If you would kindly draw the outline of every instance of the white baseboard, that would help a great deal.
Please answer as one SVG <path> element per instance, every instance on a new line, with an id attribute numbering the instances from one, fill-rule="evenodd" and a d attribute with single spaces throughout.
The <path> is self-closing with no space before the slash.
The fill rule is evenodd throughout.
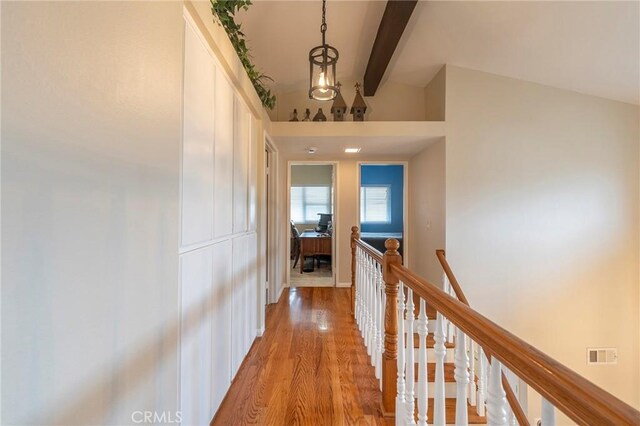
<path id="1" fill-rule="evenodd" d="M 345 282 L 341 283 L 337 283 L 336 286 L 336 287 L 341 288 L 350 288 L 351 286 L 351 282 Z"/>
<path id="2" fill-rule="evenodd" d="M 257 337 L 262 337 L 265 331 L 265 327 L 263 326 L 257 330 Z"/>
<path id="3" fill-rule="evenodd" d="M 274 303 L 278 303 L 284 291 L 284 289 L 289 287 L 288 284 L 284 283 L 283 284 L 280 289 L 278 293 L 277 297 L 274 302 Z"/>

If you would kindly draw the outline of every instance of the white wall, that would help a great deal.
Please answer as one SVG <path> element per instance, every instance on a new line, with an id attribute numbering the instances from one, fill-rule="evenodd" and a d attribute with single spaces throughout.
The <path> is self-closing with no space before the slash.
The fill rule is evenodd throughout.
<path id="1" fill-rule="evenodd" d="M 425 114 L 427 120 L 441 121 L 445 121 L 446 117 L 446 64 L 438 72 L 427 85 L 424 89 L 425 101 Z"/>
<path id="2" fill-rule="evenodd" d="M 256 176 L 248 171 L 257 168 L 255 144 L 253 118 L 195 22 L 187 18 L 185 27 L 184 126 L 182 158 L 181 202 L 182 243 L 180 247 L 181 307 L 182 326 L 181 345 L 181 382 L 180 397 L 183 424 L 208 424 L 213 417 L 258 332 L 257 315 L 258 286 L 257 265 L 258 248 L 255 221 L 249 217 L 256 204 L 255 191 L 249 190 L 257 184 L 251 181 Z"/>
<path id="3" fill-rule="evenodd" d="M 291 165 L 291 176 L 290 180 L 292 186 L 311 186 L 315 185 L 330 186 L 333 184 L 333 165 L 312 164 L 297 165 Z"/>
<path id="4" fill-rule="evenodd" d="M 410 159 L 408 168 L 409 174 L 408 191 L 408 208 L 409 226 L 411 234 L 409 252 L 409 263 L 413 271 L 433 284 L 441 285 L 443 272 L 435 253 L 436 249 L 445 249 L 446 224 L 445 209 L 446 198 L 445 193 L 445 142 L 444 138 L 429 146 L 421 152 Z"/>
<path id="5" fill-rule="evenodd" d="M 474 308 L 633 406 L 639 407 L 640 390 L 638 229 L 639 175 L 639 107 L 479 72 L 448 66 L 446 96 L 447 139 L 446 144 L 446 238 L 448 258 Z M 586 366 L 586 347 L 618 347 L 618 365 Z"/>
<path id="6" fill-rule="evenodd" d="M 2 14 L 2 408 L 2 424 L 130 424 L 133 410 L 162 410 L 175 414 L 178 398 L 179 300 L 177 249 L 178 245 L 183 25 L 181 4 L 172 2 L 54 2 L 2 2 Z"/>
<path id="7" fill-rule="evenodd" d="M 54 3 L 2 3 L 2 198 L 2 293 L 2 424 L 131 424 L 134 411 L 153 411 L 175 421 L 181 409 L 183 424 L 208 424 L 263 322 L 264 299 L 258 283 L 265 276 L 258 252 L 259 184 L 263 170 L 259 165 L 266 116 L 222 29 L 205 25 L 212 17 L 203 4 L 184 4 L 194 19 L 186 33 L 182 2 L 58 2 Z"/>
<path id="8" fill-rule="evenodd" d="M 249 186 L 249 197 L 258 199 L 256 204 L 249 204 L 249 219 L 250 227 L 257 226 L 258 231 L 257 235 L 259 250 L 256 262 L 258 277 L 261 289 L 257 297 L 258 311 L 258 329 L 262 331 L 265 327 L 266 253 L 267 249 L 266 202 L 266 195 L 264 184 L 266 175 L 264 150 L 265 146 L 264 140 L 265 134 L 271 131 L 271 122 L 266 111 L 263 107 L 224 29 L 212 18 L 210 1 L 193 1 L 186 0 L 184 4 L 185 8 L 202 34 L 235 90 L 235 94 L 243 100 L 248 108 L 251 118 L 251 155 L 257 157 L 256 167 L 249 167 L 249 183 L 256 183 Z M 271 270 L 275 269 L 272 264 Z"/>

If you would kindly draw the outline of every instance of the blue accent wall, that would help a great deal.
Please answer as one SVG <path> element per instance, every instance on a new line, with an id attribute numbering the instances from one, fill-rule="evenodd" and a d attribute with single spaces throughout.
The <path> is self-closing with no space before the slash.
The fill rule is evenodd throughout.
<path id="1" fill-rule="evenodd" d="M 403 205 L 404 183 L 404 165 L 361 165 L 361 185 L 390 185 L 391 189 L 391 223 L 387 224 L 361 224 L 361 232 L 384 232 L 399 233 L 403 232 Z"/>

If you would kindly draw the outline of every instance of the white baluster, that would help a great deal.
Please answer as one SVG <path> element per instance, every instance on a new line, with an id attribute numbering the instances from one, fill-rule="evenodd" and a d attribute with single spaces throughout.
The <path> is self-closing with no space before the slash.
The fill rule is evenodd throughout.
<path id="1" fill-rule="evenodd" d="M 379 318 L 380 328 L 379 326 L 380 331 L 379 346 L 378 345 L 379 360 L 381 371 L 382 369 L 382 364 L 384 349 L 384 333 L 385 313 L 386 301 L 385 284 L 383 278 L 382 269 L 382 265 L 379 265 L 379 276 L 381 292 L 381 309 Z M 382 392 L 382 377 L 379 382 L 380 384 L 380 389 Z"/>
<path id="2" fill-rule="evenodd" d="M 555 426 L 556 423 L 555 418 L 555 409 L 553 405 L 549 401 L 542 397 L 541 426 Z"/>
<path id="3" fill-rule="evenodd" d="M 372 336 L 373 324 L 373 311 L 374 307 L 373 298 L 373 289 L 372 287 L 373 277 L 371 265 L 371 257 L 367 254 L 367 275 L 368 295 L 367 300 L 368 310 L 368 316 L 366 338 L 366 342 L 367 352 L 371 358 L 372 341 L 371 343 Z"/>
<path id="4" fill-rule="evenodd" d="M 443 425 L 446 423 L 445 400 L 445 388 L 444 365 L 444 361 L 447 349 L 445 345 L 444 323 L 444 319 L 441 313 L 437 312 L 436 327 L 434 333 L 434 351 L 436 360 L 435 377 L 434 413 L 433 424 L 436 425 Z"/>
<path id="5" fill-rule="evenodd" d="M 357 310 L 356 319 L 360 332 L 362 329 L 362 285 L 363 279 L 362 262 L 362 249 L 359 247 L 357 247 L 357 253 L 356 284 L 356 302 Z"/>
<path id="6" fill-rule="evenodd" d="M 374 348 L 375 324 L 375 308 L 376 310 L 375 301 L 375 279 L 373 266 L 374 260 L 369 255 L 368 259 L 369 275 L 369 311 L 368 334 L 368 339 L 367 350 L 370 357 L 371 365 L 373 365 Z"/>
<path id="7" fill-rule="evenodd" d="M 466 346 L 466 337 L 460 329 L 457 329 L 456 337 L 455 358 L 455 367 L 454 372 L 456 383 L 456 425 L 464 425 L 468 424 L 467 393 L 469 382 L 469 374 L 468 369 L 469 363 Z"/>
<path id="8" fill-rule="evenodd" d="M 476 409 L 479 416 L 485 416 L 486 385 L 487 367 L 486 357 L 484 356 L 484 352 L 482 348 L 478 348 L 478 392 Z"/>
<path id="9" fill-rule="evenodd" d="M 370 333 L 369 335 L 370 328 L 371 316 L 370 285 L 371 281 L 369 263 L 369 255 L 365 253 L 365 309 L 364 334 L 363 336 L 367 350 L 368 355 L 371 356 L 370 347 Z"/>
<path id="10" fill-rule="evenodd" d="M 428 319 L 426 313 L 426 304 L 424 300 L 420 298 L 420 310 L 417 323 L 417 330 L 419 337 L 418 366 L 418 387 L 417 391 L 418 395 L 418 426 L 427 426 L 428 394 L 428 370 L 427 357 L 426 338 L 428 331 Z"/>
<path id="11" fill-rule="evenodd" d="M 356 249 L 355 256 L 356 257 L 355 264 L 355 295 L 354 318 L 357 326 L 358 325 L 359 311 L 359 302 L 358 304 L 359 296 L 359 249 L 356 245 Z"/>
<path id="12" fill-rule="evenodd" d="M 363 250 L 359 248 L 359 262 L 358 266 L 359 284 L 359 313 L 358 320 L 359 330 L 362 331 L 363 327 L 364 304 L 363 300 L 364 294 L 364 265 Z"/>
<path id="13" fill-rule="evenodd" d="M 474 341 L 468 338 L 470 343 L 468 346 L 470 355 L 470 363 L 469 370 L 470 374 L 469 391 L 469 404 L 475 407 L 477 403 L 477 399 L 476 376 L 476 359 L 475 355 L 476 349 L 476 345 Z"/>
<path id="14" fill-rule="evenodd" d="M 397 358 L 397 387 L 396 410 L 396 424 L 400 425 L 404 425 L 405 413 L 405 380 L 404 375 L 405 371 L 404 346 L 404 312 L 405 308 L 404 301 L 404 296 L 403 283 L 399 282 L 399 288 L 397 306 L 398 327 Z"/>
<path id="15" fill-rule="evenodd" d="M 371 333 L 372 331 L 371 342 L 371 365 L 374 366 L 374 370 L 377 371 L 377 353 L 378 341 L 377 343 L 378 335 L 378 320 L 380 307 L 379 302 L 378 277 L 377 263 L 372 257 L 371 259 L 372 285 L 372 326 Z M 379 375 L 375 375 L 378 379 Z"/>
<path id="16" fill-rule="evenodd" d="M 363 332 L 364 328 L 365 308 L 364 300 L 365 292 L 365 283 L 366 281 L 364 263 L 364 257 L 363 250 L 361 250 L 360 257 L 360 263 L 359 267 L 360 273 L 360 311 L 359 315 L 360 319 L 359 323 L 360 329 L 362 336 L 364 336 Z"/>
<path id="17" fill-rule="evenodd" d="M 378 306 L 376 320 L 377 326 L 376 344 L 374 351 L 376 358 L 375 365 L 376 373 L 376 377 L 381 380 L 382 364 L 383 342 L 384 316 L 384 306 L 383 301 L 384 289 L 384 285 L 382 277 L 382 269 L 380 264 L 376 263 L 375 265 L 376 279 L 376 297 Z"/>
<path id="18" fill-rule="evenodd" d="M 501 364 L 497 359 L 492 357 L 489 368 L 489 372 L 487 396 L 488 423 L 492 425 L 507 425 L 507 404 L 506 395 L 502 383 L 502 373 Z"/>
<path id="19" fill-rule="evenodd" d="M 406 320 L 406 377 L 405 402 L 406 402 L 406 416 L 407 424 L 411 425 L 415 424 L 414 410 L 415 402 L 414 390 L 415 382 L 414 340 L 414 328 L 415 310 L 413 298 L 413 293 L 411 289 L 407 287 Z"/>
<path id="20" fill-rule="evenodd" d="M 455 334 L 456 333 L 456 329 L 453 323 L 447 319 L 445 319 L 446 333 L 446 338 L 448 343 L 453 343 Z M 449 280 L 445 273 L 443 273 L 444 290 L 447 294 L 456 299 L 457 297 L 454 292 Z"/>
<path id="21" fill-rule="evenodd" d="M 364 253 L 361 249 L 360 258 L 360 299 L 359 328 L 363 337 L 364 335 L 365 307 L 366 309 L 365 302 L 366 277 L 365 275 L 365 262 Z"/>

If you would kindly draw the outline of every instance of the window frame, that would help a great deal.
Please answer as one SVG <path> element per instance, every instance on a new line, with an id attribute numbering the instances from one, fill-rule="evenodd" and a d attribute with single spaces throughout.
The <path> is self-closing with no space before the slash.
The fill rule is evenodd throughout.
<path id="1" fill-rule="evenodd" d="M 392 193 L 390 184 L 360 184 L 360 210 L 359 215 L 361 224 L 392 224 Z M 387 192 L 386 202 L 387 212 L 387 221 L 367 221 L 363 216 L 363 211 L 366 211 L 366 188 L 386 188 Z"/>
<path id="2" fill-rule="evenodd" d="M 326 206 L 328 211 L 325 213 L 333 214 L 333 187 L 325 185 L 305 185 L 303 186 L 290 186 L 290 205 L 289 212 L 290 220 L 296 223 L 306 224 L 317 223 L 319 219 L 318 215 L 314 218 L 310 219 L 306 217 L 307 211 L 307 206 L 319 206 L 323 205 Z M 326 204 L 307 203 L 306 188 L 326 188 L 328 192 L 326 200 Z M 293 215 L 293 210 L 294 206 L 293 201 L 293 188 L 302 188 L 302 203 L 301 210 L 302 208 L 303 221 L 298 221 Z"/>

